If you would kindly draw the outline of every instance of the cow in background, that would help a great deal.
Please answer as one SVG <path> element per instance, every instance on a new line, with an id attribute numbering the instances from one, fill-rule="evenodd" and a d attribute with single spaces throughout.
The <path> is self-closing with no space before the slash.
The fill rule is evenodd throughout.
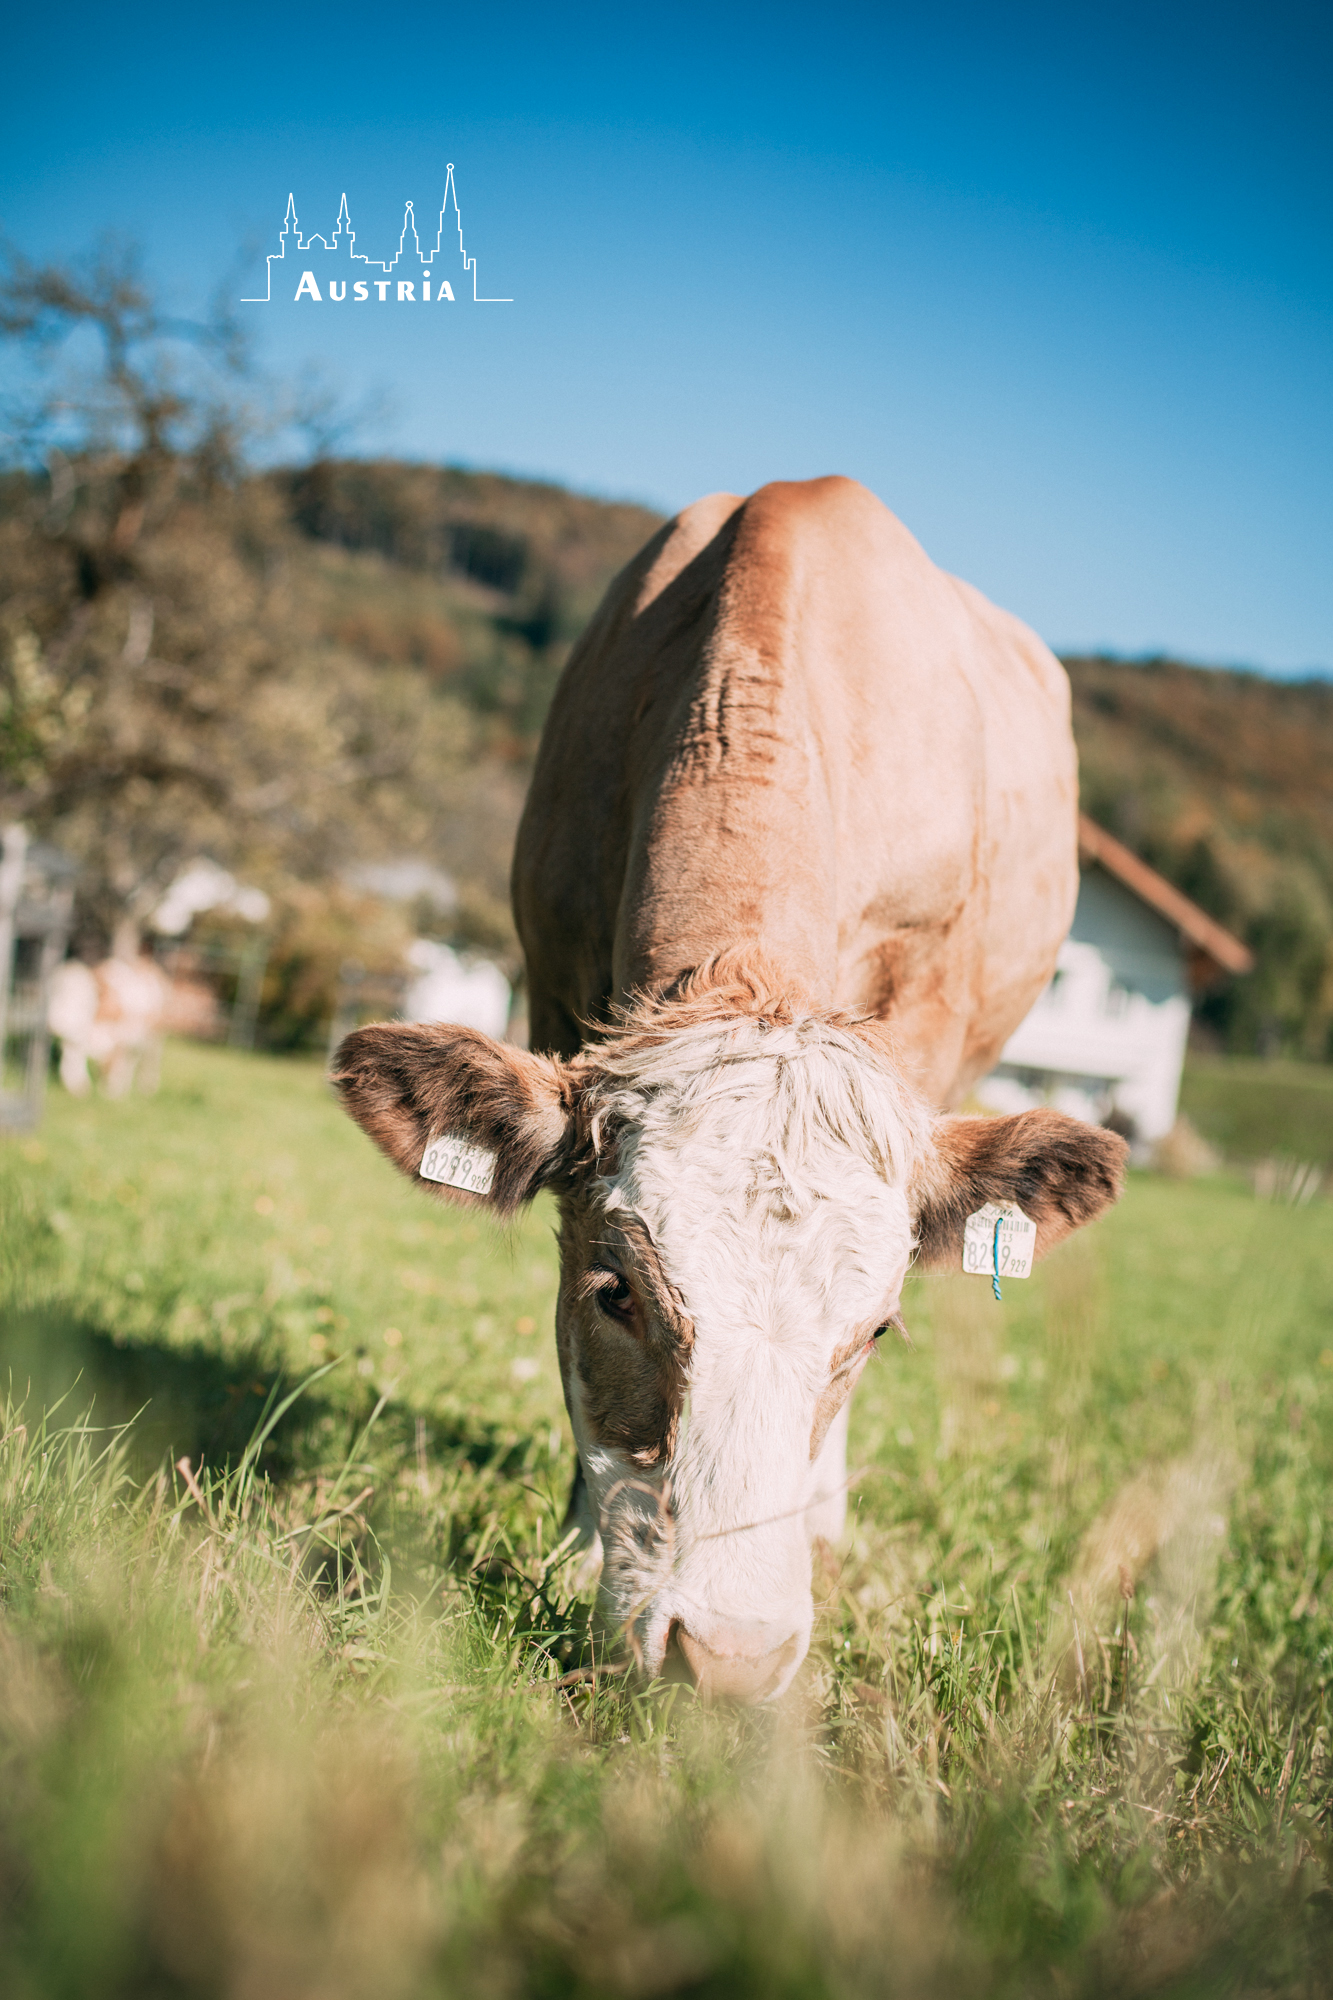
<path id="1" fill-rule="evenodd" d="M 130 961 L 111 957 L 93 968 L 75 959 L 64 962 L 52 974 L 48 1003 L 48 1026 L 61 1045 L 59 1072 L 64 1087 L 76 1096 L 88 1095 L 92 1087 L 90 1064 L 98 1068 L 107 1097 L 122 1098 L 136 1086 L 148 1093 L 156 1090 L 160 1074 L 160 1052 L 171 1000 L 171 982 L 150 957 Z"/>

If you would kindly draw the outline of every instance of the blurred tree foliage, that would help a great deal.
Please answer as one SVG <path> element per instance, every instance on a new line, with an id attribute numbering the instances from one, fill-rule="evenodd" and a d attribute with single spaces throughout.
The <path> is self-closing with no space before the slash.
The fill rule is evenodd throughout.
<path id="1" fill-rule="evenodd" d="M 336 998 L 351 968 L 374 981 L 378 992 L 392 994 L 416 929 L 404 907 L 358 891 L 338 881 L 306 882 L 289 879 L 278 889 L 263 945 L 265 956 L 259 1004 L 265 1047 L 283 1052 L 319 1045 L 327 1035 Z M 233 916 L 213 911 L 194 924 L 191 945 L 230 950 L 238 962 L 253 942 L 253 933 Z"/>
<path id="2" fill-rule="evenodd" d="M 11 463 L 0 499 L 0 819 L 22 818 L 81 861 L 81 922 L 101 941 L 129 942 L 183 863 L 202 853 L 265 884 L 327 878 L 352 861 L 410 846 L 429 834 L 435 789 L 471 758 L 475 733 L 468 705 L 430 686 L 409 664 L 371 660 L 323 631 L 303 536 L 288 520 L 279 488 L 246 472 L 245 451 L 261 433 L 242 341 L 223 313 L 206 323 L 179 322 L 160 311 L 132 256 L 109 251 L 71 267 L 34 267 L 10 253 L 0 276 L 0 331 L 17 351 L 4 423 Z"/>

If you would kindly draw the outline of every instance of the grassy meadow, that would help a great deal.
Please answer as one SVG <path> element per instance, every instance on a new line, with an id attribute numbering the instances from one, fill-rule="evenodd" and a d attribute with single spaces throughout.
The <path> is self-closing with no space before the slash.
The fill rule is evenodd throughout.
<path id="1" fill-rule="evenodd" d="M 1192 1056 L 1187 1063 L 1182 1082 L 1181 1107 L 1205 1137 L 1227 1157 L 1251 1160 L 1283 1156 L 1326 1168 L 1333 1165 L 1333 1065 L 1266 1059 Z"/>
<path id="2" fill-rule="evenodd" d="M 334 1106 L 316 1064 L 173 1044 L 157 1098 L 77 1103 L 56 1091 L 40 1133 L 0 1144 L 0 1620 L 0 1987 L 7 1995 L 332 2000 L 430 1996 L 1333 1994 L 1333 1219 L 1328 1202 L 1259 1201 L 1239 1173 L 1184 1183 L 1138 1174 L 1118 1210 L 996 1303 L 975 1279 L 913 1280 L 904 1308 L 916 1345 L 885 1352 L 859 1388 L 853 1422 L 853 1527 L 846 1547 L 818 1564 L 816 1643 L 791 1695 L 774 1713 L 704 1712 L 686 1690 L 630 1687 L 572 1580 L 558 1528 L 574 1463 L 550 1334 L 556 1251 L 544 1203 L 510 1235 L 438 1207 L 396 1176 Z"/>

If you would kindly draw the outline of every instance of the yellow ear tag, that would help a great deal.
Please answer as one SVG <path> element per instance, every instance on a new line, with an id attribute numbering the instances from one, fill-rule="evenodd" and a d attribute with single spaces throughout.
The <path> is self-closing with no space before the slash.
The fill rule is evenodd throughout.
<path id="1" fill-rule="evenodd" d="M 427 1145 L 419 1170 L 420 1177 L 439 1184 L 454 1187 L 479 1195 L 491 1192 L 497 1156 L 488 1149 L 474 1145 L 458 1135 L 446 1134 Z"/>

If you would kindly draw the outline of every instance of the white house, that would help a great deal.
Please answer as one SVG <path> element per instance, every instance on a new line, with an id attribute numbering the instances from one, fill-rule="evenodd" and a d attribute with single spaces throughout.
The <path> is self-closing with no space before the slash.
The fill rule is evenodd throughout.
<path id="1" fill-rule="evenodd" d="M 418 937 L 405 954 L 413 973 L 403 998 L 399 1017 L 408 1021 L 426 1023 L 448 1022 L 474 1028 L 501 1040 L 505 1037 L 512 1004 L 511 986 L 499 968 L 489 961 L 464 959 L 447 945 Z"/>
<path id="2" fill-rule="evenodd" d="M 1044 1103 L 1095 1123 L 1111 1123 L 1126 1132 L 1142 1155 L 1174 1125 L 1193 995 L 1222 977 L 1251 970 L 1253 957 L 1239 941 L 1093 821 L 1079 817 L 1081 880 L 1075 915 L 1051 982 L 1005 1046 L 998 1067 L 977 1086 L 976 1096 L 989 1109 L 1011 1113 Z"/>

